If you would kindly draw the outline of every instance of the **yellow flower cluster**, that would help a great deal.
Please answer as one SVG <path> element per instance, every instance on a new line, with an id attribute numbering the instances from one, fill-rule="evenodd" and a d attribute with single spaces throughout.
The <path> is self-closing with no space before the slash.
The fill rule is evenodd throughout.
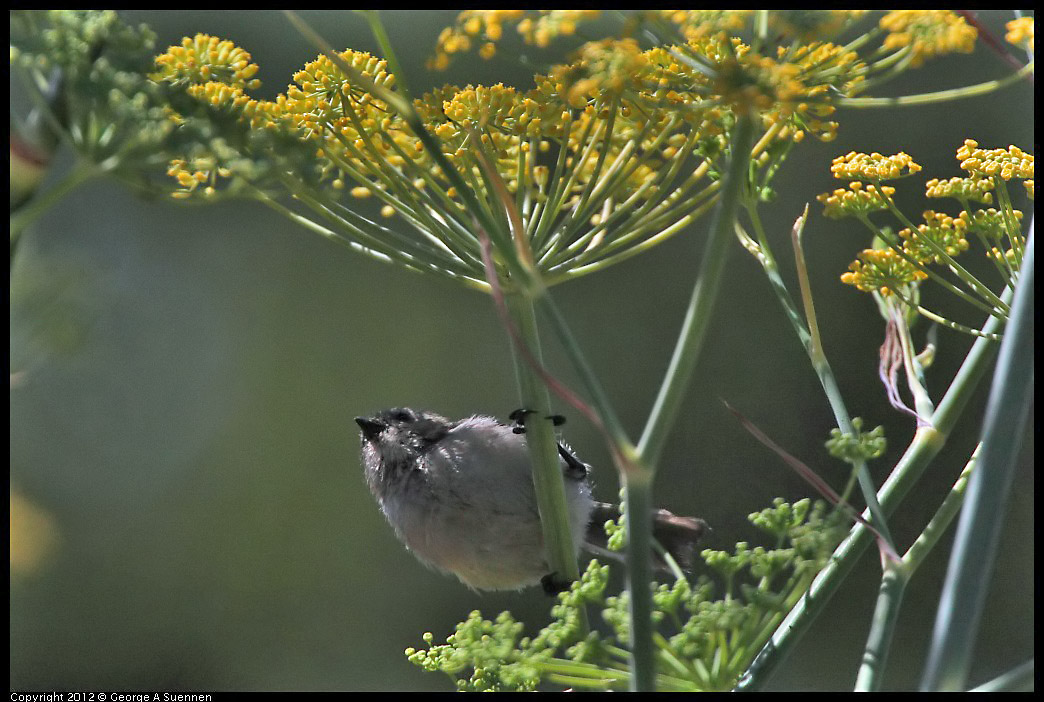
<path id="1" fill-rule="evenodd" d="M 238 113 L 248 120 L 251 128 L 270 128 L 282 117 L 275 103 L 267 101 L 254 99 L 245 94 L 242 89 L 219 82 L 210 81 L 205 83 L 187 86 L 186 92 L 198 100 L 216 107 L 224 107 Z"/>
<path id="2" fill-rule="evenodd" d="M 550 74 L 551 79 L 566 88 L 567 100 L 570 106 L 578 108 L 593 100 L 610 95 L 620 95 L 624 89 L 640 90 L 649 68 L 649 54 L 641 50 L 635 39 L 608 39 L 587 43 L 581 48 L 579 60 L 569 65 L 554 66 Z"/>
<path id="3" fill-rule="evenodd" d="M 977 30 L 954 12 L 949 10 L 894 10 L 886 14 L 880 21 L 879 26 L 889 32 L 883 43 L 884 49 L 899 49 L 909 47 L 913 54 L 911 65 L 919 66 L 926 60 L 936 56 L 954 52 L 972 53 L 977 36 Z"/>
<path id="4" fill-rule="evenodd" d="M 157 70 L 149 76 L 152 80 L 172 82 L 176 80 L 192 83 L 220 82 L 241 90 L 258 88 L 261 82 L 254 77 L 260 68 L 252 62 L 250 54 L 230 41 L 203 34 L 197 34 L 192 38 L 185 37 L 180 46 L 173 46 L 155 59 Z"/>
<path id="5" fill-rule="evenodd" d="M 841 279 L 843 283 L 855 286 L 860 290 L 866 292 L 877 292 L 885 296 L 891 295 L 896 290 L 906 285 L 918 282 L 927 278 L 927 274 L 892 249 L 867 249 L 858 254 L 858 260 L 852 262 L 849 267 L 849 272 L 842 274 Z"/>
<path id="6" fill-rule="evenodd" d="M 435 57 L 428 61 L 428 68 L 435 70 L 443 70 L 449 66 L 451 54 L 465 52 L 471 49 L 473 41 L 479 39 L 484 40 L 479 51 L 483 58 L 491 58 L 495 53 L 495 43 L 501 39 L 503 32 L 503 23 L 518 21 L 524 14 L 524 10 L 467 10 L 459 14 L 455 26 L 445 28 L 438 37 Z"/>
<path id="7" fill-rule="evenodd" d="M 799 79 L 800 67 L 788 62 L 779 62 L 770 57 L 748 54 L 741 58 L 727 59 L 717 67 L 713 90 L 722 102 L 741 112 L 749 110 L 767 111 L 778 105 L 793 106 L 798 100 L 807 97 L 807 89 Z"/>
<path id="8" fill-rule="evenodd" d="M 802 86 L 791 92 L 790 96 L 781 95 L 776 110 L 768 115 L 769 121 L 779 121 L 792 122 L 816 135 L 820 140 L 831 141 L 836 137 L 838 122 L 819 119 L 832 115 L 836 110 L 829 100 L 832 95 L 850 95 L 857 91 L 865 79 L 866 64 L 860 60 L 857 53 L 832 43 L 813 41 L 791 48 L 778 47 L 778 59 L 799 68 L 792 78 Z"/>
<path id="9" fill-rule="evenodd" d="M 607 94 L 640 93 L 656 105 L 671 104 L 680 114 L 698 105 L 697 114 L 717 105 L 737 111 L 751 109 L 758 111 L 765 127 L 781 123 L 788 138 L 798 141 L 808 132 L 826 141 L 836 137 L 837 123 L 826 119 L 834 113 L 833 96 L 853 94 L 864 81 L 868 68 L 855 51 L 820 41 L 783 42 L 773 57 L 754 53 L 737 37 L 729 35 L 746 27 L 754 13 L 749 10 L 662 10 L 636 14 L 637 21 L 649 21 L 658 17 L 676 25 L 688 43 L 642 51 L 634 38 L 597 40 L 581 46 L 571 64 L 553 67 L 549 77 L 566 88 L 568 106 L 578 108 Z M 598 17 L 597 11 L 558 10 L 530 12 L 473 10 L 460 13 L 454 26 L 442 31 L 432 65 L 445 68 L 451 54 L 471 48 L 473 39 L 498 40 L 504 23 L 518 21 L 518 30 L 527 43 L 544 45 L 553 37 L 574 33 L 577 24 Z M 784 23 L 772 30 L 779 35 L 785 25 L 798 34 L 834 32 L 865 12 L 828 10 L 771 12 L 772 21 Z"/>
<path id="10" fill-rule="evenodd" d="M 250 54 L 230 41 L 203 34 L 198 34 L 191 38 L 185 36 L 180 45 L 169 47 L 167 51 L 155 58 L 156 70 L 148 77 L 154 81 L 184 84 L 187 94 L 210 106 L 229 110 L 245 119 L 252 128 L 271 126 L 274 119 L 272 104 L 250 98 L 244 91 L 260 88 L 260 81 L 254 77 L 260 68 L 251 61 Z M 212 153 L 187 159 L 175 159 L 170 162 L 167 173 L 182 186 L 171 194 L 176 198 L 186 198 L 198 192 L 208 197 L 215 195 L 218 178 L 229 179 L 232 174 L 228 168 L 221 166 Z M 174 124 L 184 124 L 184 117 L 168 108 L 169 117 Z"/>
<path id="11" fill-rule="evenodd" d="M 826 92 L 828 86 L 837 90 L 844 94 L 850 94 L 856 91 L 865 80 L 866 63 L 861 60 L 856 52 L 841 46 L 827 42 L 811 41 L 802 44 L 793 49 L 779 47 L 777 52 L 781 60 L 787 60 L 794 63 L 800 67 L 805 80 L 818 87 L 822 92 Z M 828 82 L 827 73 L 831 76 Z"/>
<path id="12" fill-rule="evenodd" d="M 535 18 L 526 18 L 520 21 L 517 28 L 519 33 L 528 44 L 540 47 L 547 47 L 553 39 L 559 36 L 570 36 L 574 34 L 579 23 L 597 19 L 601 14 L 599 10 L 544 10 Z"/>
<path id="13" fill-rule="evenodd" d="M 1006 149 L 1001 148 L 988 150 L 978 148 L 978 144 L 975 140 L 967 139 L 957 152 L 957 158 L 960 162 L 960 167 L 976 176 L 985 177 L 999 176 L 1006 181 L 1014 177 L 1022 179 L 1032 179 L 1034 175 L 1034 158 L 1032 154 L 1027 154 L 1013 144 Z"/>
<path id="14" fill-rule="evenodd" d="M 1025 238 L 1020 229 L 1012 233 L 1004 213 L 993 208 L 988 208 L 972 212 L 962 211 L 957 219 L 963 229 L 970 233 L 976 233 L 986 240 L 995 244 L 986 253 L 986 257 L 1018 266 L 1019 254 L 1025 247 Z M 1015 208 L 1012 212 L 1016 223 L 1022 223 L 1024 213 Z M 1005 241 L 1010 242 L 1012 246 L 1003 247 Z"/>
<path id="15" fill-rule="evenodd" d="M 835 113 L 832 97 L 838 94 L 850 94 L 863 80 L 861 72 L 865 67 L 856 53 L 828 43 L 818 42 L 789 47 L 779 47 L 775 58 L 750 52 L 750 47 L 733 38 L 726 40 L 719 36 L 696 40 L 674 50 L 694 57 L 706 66 L 711 78 L 709 83 L 703 74 L 687 67 L 688 75 L 667 74 L 675 94 L 683 96 L 686 104 L 711 100 L 728 106 L 735 111 L 756 110 L 765 126 L 780 125 L 788 129 L 795 141 L 800 140 L 806 131 L 827 142 L 836 136 L 838 123 L 823 119 Z"/>
<path id="16" fill-rule="evenodd" d="M 1017 45 L 1024 45 L 1030 52 L 1034 51 L 1034 17 L 1023 17 L 1008 22 L 1006 25 L 1008 31 L 1005 37 L 1008 42 Z"/>
<path id="17" fill-rule="evenodd" d="M 347 171 L 374 173 L 373 180 L 380 181 L 380 168 L 401 168 L 412 162 L 427 163 L 420 140 L 407 127 L 401 118 L 363 85 L 358 85 L 352 77 L 326 55 L 321 55 L 293 75 L 294 83 L 274 102 L 281 120 L 303 130 L 304 137 L 318 142 L 317 156 L 324 173 L 333 179 L 335 187 L 342 183 Z M 365 52 L 347 50 L 337 55 L 343 62 L 378 86 L 389 89 L 394 86 L 394 76 L 386 71 L 386 62 Z"/>
<path id="18" fill-rule="evenodd" d="M 1006 250 L 996 247 L 992 247 L 986 256 L 1002 263 L 1006 263 L 1009 265 L 1014 266 L 1018 265 L 1018 257 L 1014 248 L 1009 248 Z"/>
<path id="19" fill-rule="evenodd" d="M 632 89 L 648 88 L 641 94 L 623 95 L 622 87 L 611 82 L 580 84 L 554 75 L 536 77 L 536 87 L 526 93 L 503 85 L 438 88 L 413 104 L 442 152 L 478 196 L 487 198 L 490 185 L 480 161 L 488 158 L 511 192 L 521 190 L 537 204 L 548 199 L 549 165 L 563 170 L 556 182 L 555 206 L 568 208 L 590 195 L 597 181 L 617 201 L 627 200 L 633 208 L 657 199 L 679 187 L 690 188 L 707 174 L 706 166 L 682 177 L 675 165 L 692 155 L 697 146 L 727 129 L 729 115 L 717 105 L 678 111 L 667 88 L 652 80 L 632 83 Z M 357 72 L 383 88 L 392 89 L 395 82 L 384 61 L 363 52 L 344 51 L 338 57 L 355 71 L 342 70 L 341 64 L 322 54 L 297 72 L 286 92 L 273 101 L 253 100 L 237 86 L 211 81 L 190 87 L 187 93 L 208 104 L 238 113 L 252 127 L 265 127 L 299 142 L 303 139 L 316 145 L 310 167 L 322 179 L 356 197 L 378 195 L 388 215 L 391 202 L 402 199 L 399 179 L 415 192 L 436 186 L 459 209 L 465 201 L 405 119 L 355 78 Z M 590 76 L 662 75 L 663 66 L 654 66 L 634 42 L 615 42 L 610 46 L 589 45 L 581 60 L 594 66 Z M 212 192 L 228 161 L 185 159 L 172 163 L 170 172 L 182 188 L 179 198 L 198 191 Z M 603 222 L 611 211 L 585 210 L 585 217 L 595 224 Z M 671 189 L 661 193 L 657 183 L 666 179 Z"/>
<path id="20" fill-rule="evenodd" d="M 905 151 L 888 157 L 876 152 L 870 154 L 851 152 L 846 155 L 837 157 L 832 161 L 831 172 L 835 178 L 843 179 L 852 178 L 874 181 L 892 180 L 921 171 L 921 166 L 915 162 Z"/>
<path id="21" fill-rule="evenodd" d="M 388 114 L 388 107 L 364 87 L 356 84 L 352 77 L 326 55 L 321 55 L 293 75 L 294 84 L 288 87 L 285 97 L 280 103 L 285 113 L 292 116 L 313 133 L 320 133 L 329 129 L 340 132 L 347 128 L 354 137 L 357 124 L 351 117 L 358 116 L 364 127 L 376 129 Z M 386 62 L 367 53 L 348 50 L 338 54 L 340 59 L 356 71 L 364 75 L 379 87 L 391 88 L 394 84 L 394 77 L 386 71 Z"/>
<path id="22" fill-rule="evenodd" d="M 455 92 L 451 97 L 443 102 L 442 109 L 443 113 L 450 121 L 444 127 L 451 127 L 453 123 L 463 126 L 494 130 L 514 135 L 538 136 L 541 132 L 542 121 L 540 105 L 529 96 L 520 96 L 516 89 L 499 84 L 492 86 L 471 86 Z M 449 133 L 443 129 L 443 134 Z"/>
<path id="23" fill-rule="evenodd" d="M 903 240 L 903 250 L 920 263 L 936 262 L 940 264 L 943 260 L 937 250 L 927 242 L 932 242 L 944 251 L 951 259 L 969 248 L 969 244 L 965 237 L 967 226 L 966 220 L 952 217 L 943 213 L 938 213 L 932 210 L 927 210 L 922 214 L 925 224 L 918 225 L 916 234 L 909 227 L 900 231 L 899 235 Z"/>
<path id="24" fill-rule="evenodd" d="M 661 17 L 677 25 L 685 39 L 690 42 L 723 32 L 731 32 L 743 29 L 752 15 L 753 10 L 660 10 Z"/>
<path id="25" fill-rule="evenodd" d="M 969 236 L 973 234 L 983 244 L 987 256 L 1002 264 L 999 269 L 1010 281 L 1021 264 L 1026 241 L 1021 229 L 1022 212 L 1011 208 L 1004 189 L 997 179 L 1017 177 L 1032 183 L 1033 157 L 1014 146 L 1004 149 L 983 150 L 970 138 L 956 153 L 962 167 L 971 173 L 970 177 L 929 180 L 926 185 L 926 197 L 954 197 L 968 207 L 955 217 L 932 210 L 923 211 L 923 224 L 907 227 L 898 232 L 898 241 L 890 235 L 880 234 L 889 244 L 888 249 L 863 251 L 842 277 L 842 281 L 865 291 L 876 291 L 886 295 L 897 290 L 897 285 L 917 282 L 927 276 L 926 265 L 945 264 L 957 277 L 970 284 L 974 281 L 968 272 L 953 263 L 953 259 L 969 249 Z M 898 177 L 919 171 L 920 167 L 905 153 L 887 157 L 875 153 L 870 155 L 851 153 L 834 160 L 831 170 L 838 177 L 857 177 L 879 180 Z M 849 215 L 862 216 L 875 209 L 894 208 L 890 200 L 894 190 L 885 186 L 878 192 L 853 181 L 849 191 L 840 189 L 817 198 L 825 205 L 825 216 L 836 218 Z M 995 189 L 1004 208 L 970 209 L 970 202 L 988 204 L 993 201 Z"/>
<path id="26" fill-rule="evenodd" d="M 213 196 L 216 191 L 215 187 L 218 177 L 228 178 L 232 175 L 228 169 L 217 167 L 216 161 L 212 158 L 203 157 L 199 159 L 193 159 L 191 163 L 183 159 L 176 159 L 171 161 L 166 174 L 176 179 L 182 188 L 172 193 L 172 197 L 179 199 L 185 199 L 191 196 L 204 182 L 208 184 L 202 191 L 205 196 Z"/>
<path id="27" fill-rule="evenodd" d="M 438 37 L 435 56 L 428 61 L 428 68 L 435 70 L 447 69 L 453 54 L 469 51 L 475 42 L 480 41 L 479 54 L 487 60 L 496 54 L 496 43 L 503 37 L 503 24 L 517 23 L 517 32 L 527 44 L 546 48 L 555 37 L 573 35 L 579 23 L 596 19 L 601 13 L 596 10 L 539 10 L 528 13 L 523 10 L 466 10 L 459 13 L 454 26 L 445 28 Z"/>
<path id="28" fill-rule="evenodd" d="M 832 192 L 818 195 L 817 200 L 824 204 L 824 215 L 830 218 L 837 219 L 849 216 L 862 217 L 872 212 L 888 209 L 888 202 L 896 190 L 890 186 L 864 185 L 860 182 L 856 181 L 849 184 L 849 190 L 837 189 Z"/>
<path id="29" fill-rule="evenodd" d="M 1007 228 L 1004 213 L 994 208 L 987 208 L 971 212 L 962 211 L 956 221 L 958 226 L 965 231 L 979 233 L 987 237 L 1000 238 L 1006 235 Z M 1022 210 L 1014 209 L 1012 211 L 1016 221 L 1021 222 L 1024 216 Z"/>
<path id="30" fill-rule="evenodd" d="M 965 201 L 973 201 L 985 204 L 992 204 L 993 180 L 981 178 L 969 178 L 953 177 L 946 180 L 934 178 L 926 182 L 926 198 L 939 198 L 950 197 Z"/>

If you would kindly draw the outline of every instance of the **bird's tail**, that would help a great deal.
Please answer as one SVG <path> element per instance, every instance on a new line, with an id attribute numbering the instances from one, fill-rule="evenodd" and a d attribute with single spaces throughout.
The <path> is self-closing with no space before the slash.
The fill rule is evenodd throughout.
<path id="1" fill-rule="evenodd" d="M 705 521 L 699 518 L 678 516 L 665 509 L 658 509 L 653 512 L 653 537 L 668 554 L 685 570 L 691 570 L 696 560 L 698 542 L 709 529 Z M 622 553 L 608 550 L 604 523 L 610 519 L 619 520 L 621 513 L 618 505 L 596 502 L 587 532 L 585 547 L 594 554 L 622 559 Z M 659 553 L 653 552 L 653 565 L 660 570 L 667 570 L 668 566 Z"/>

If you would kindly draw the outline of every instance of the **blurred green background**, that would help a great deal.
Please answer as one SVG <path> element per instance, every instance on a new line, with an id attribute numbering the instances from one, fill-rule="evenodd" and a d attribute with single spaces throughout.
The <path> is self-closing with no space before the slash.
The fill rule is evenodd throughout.
<path id="1" fill-rule="evenodd" d="M 518 405 L 508 341 L 487 298 L 446 283 L 362 258 L 251 204 L 198 207 L 136 198 L 114 182 L 93 182 L 53 207 L 22 239 L 11 278 L 11 485 L 40 554 L 30 574 L 11 573 L 11 689 L 450 689 L 449 680 L 411 666 L 401 652 L 431 630 L 440 642 L 472 608 L 491 616 L 508 607 L 534 630 L 545 623 L 549 602 L 539 590 L 481 595 L 421 565 L 399 545 L 362 481 L 354 416 L 397 404 L 428 408 L 455 418 L 477 412 L 504 416 Z M 745 517 L 780 495 L 793 501 L 811 490 L 741 428 L 719 401 L 725 398 L 788 450 L 840 485 L 844 470 L 822 448 L 834 420 L 817 382 L 756 261 L 734 245 L 708 342 L 656 481 L 659 503 L 679 513 L 701 515 L 715 528 L 708 545 L 718 548 L 759 537 Z M 775 181 L 780 197 L 763 211 L 787 279 L 793 282 L 788 229 L 807 201 L 814 201 L 804 239 L 825 346 L 852 413 L 886 427 L 890 450 L 872 467 L 879 481 L 902 452 L 915 427 L 889 407 L 876 373 L 883 326 L 870 299 L 837 279 L 867 240 L 854 224 L 823 219 L 814 195 L 842 186 L 829 175 L 830 158 L 854 150 L 911 153 L 929 177 L 959 175 L 953 154 L 964 139 L 1034 151 L 1032 88 L 1022 83 L 983 98 L 925 107 L 840 112 L 836 143 L 806 142 L 797 147 Z M 639 434 L 669 357 L 702 251 L 706 219 L 661 246 L 605 272 L 553 289 L 632 437 Z M 974 685 L 1033 656 L 1033 437 L 1028 437 L 972 671 Z M 870 552 L 770 686 L 779 689 L 851 689 L 865 641 L 880 569 Z M 318 53 L 276 12 L 134 11 L 123 14 L 158 31 L 160 48 L 200 31 L 232 40 L 254 54 L 267 98 L 285 89 L 291 73 Z M 531 85 L 531 73 L 506 49 L 490 63 L 470 56 L 436 76 L 423 67 L 452 11 L 387 11 L 384 20 L 416 93 L 444 82 Z M 884 686 L 909 689 L 919 682 L 949 551 L 948 536 L 909 588 Z M 896 514 L 894 532 L 905 549 L 962 468 L 980 428 L 984 385 L 923 485 Z M 977 83 L 1007 74 L 1006 66 L 981 44 L 974 55 L 942 58 L 888 86 L 887 94 L 917 93 Z M 596 468 L 596 494 L 611 500 L 619 487 L 603 444 L 582 418 L 562 407 L 568 441 Z M 302 12 L 336 47 L 378 51 L 362 20 L 350 13 Z M 972 341 L 940 329 L 938 357 L 928 376 L 935 398 L 946 387 Z M 927 304 L 971 324 L 979 322 L 932 286 L 924 286 Z M 913 217 L 925 207 L 919 178 L 900 184 L 900 202 Z M 548 365 L 569 382 L 576 380 L 548 332 L 545 343 Z M 982 13 L 997 34 L 1011 13 Z M 555 54 L 528 51 L 537 62 Z M 24 100 L 13 80 L 12 102 Z"/>

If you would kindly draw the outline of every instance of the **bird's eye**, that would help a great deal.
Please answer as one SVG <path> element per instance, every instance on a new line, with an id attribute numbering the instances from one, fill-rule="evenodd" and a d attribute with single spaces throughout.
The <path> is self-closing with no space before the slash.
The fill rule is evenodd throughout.
<path id="1" fill-rule="evenodd" d="M 401 422 L 409 422 L 414 419 L 413 415 L 408 411 L 403 409 L 399 409 L 392 412 L 391 416 L 393 420 Z"/>

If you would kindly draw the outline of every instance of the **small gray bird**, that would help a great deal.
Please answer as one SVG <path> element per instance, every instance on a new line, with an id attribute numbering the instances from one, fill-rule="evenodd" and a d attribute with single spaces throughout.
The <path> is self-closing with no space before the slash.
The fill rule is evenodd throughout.
<path id="1" fill-rule="evenodd" d="M 475 415 L 455 422 L 428 411 L 397 407 L 355 420 L 361 429 L 362 460 L 367 484 L 399 539 L 424 563 L 454 575 L 471 588 L 489 590 L 517 589 L 539 583 L 550 593 L 566 585 L 549 572 L 523 425 L 505 425 L 491 417 Z M 564 478 L 573 545 L 577 553 L 582 545 L 597 553 L 605 554 L 604 521 L 620 517 L 617 507 L 592 500 L 589 470 L 564 443 L 557 446 Z M 689 565 L 706 525 L 701 519 L 677 516 L 663 509 L 654 513 L 654 536 L 684 567 Z"/>

